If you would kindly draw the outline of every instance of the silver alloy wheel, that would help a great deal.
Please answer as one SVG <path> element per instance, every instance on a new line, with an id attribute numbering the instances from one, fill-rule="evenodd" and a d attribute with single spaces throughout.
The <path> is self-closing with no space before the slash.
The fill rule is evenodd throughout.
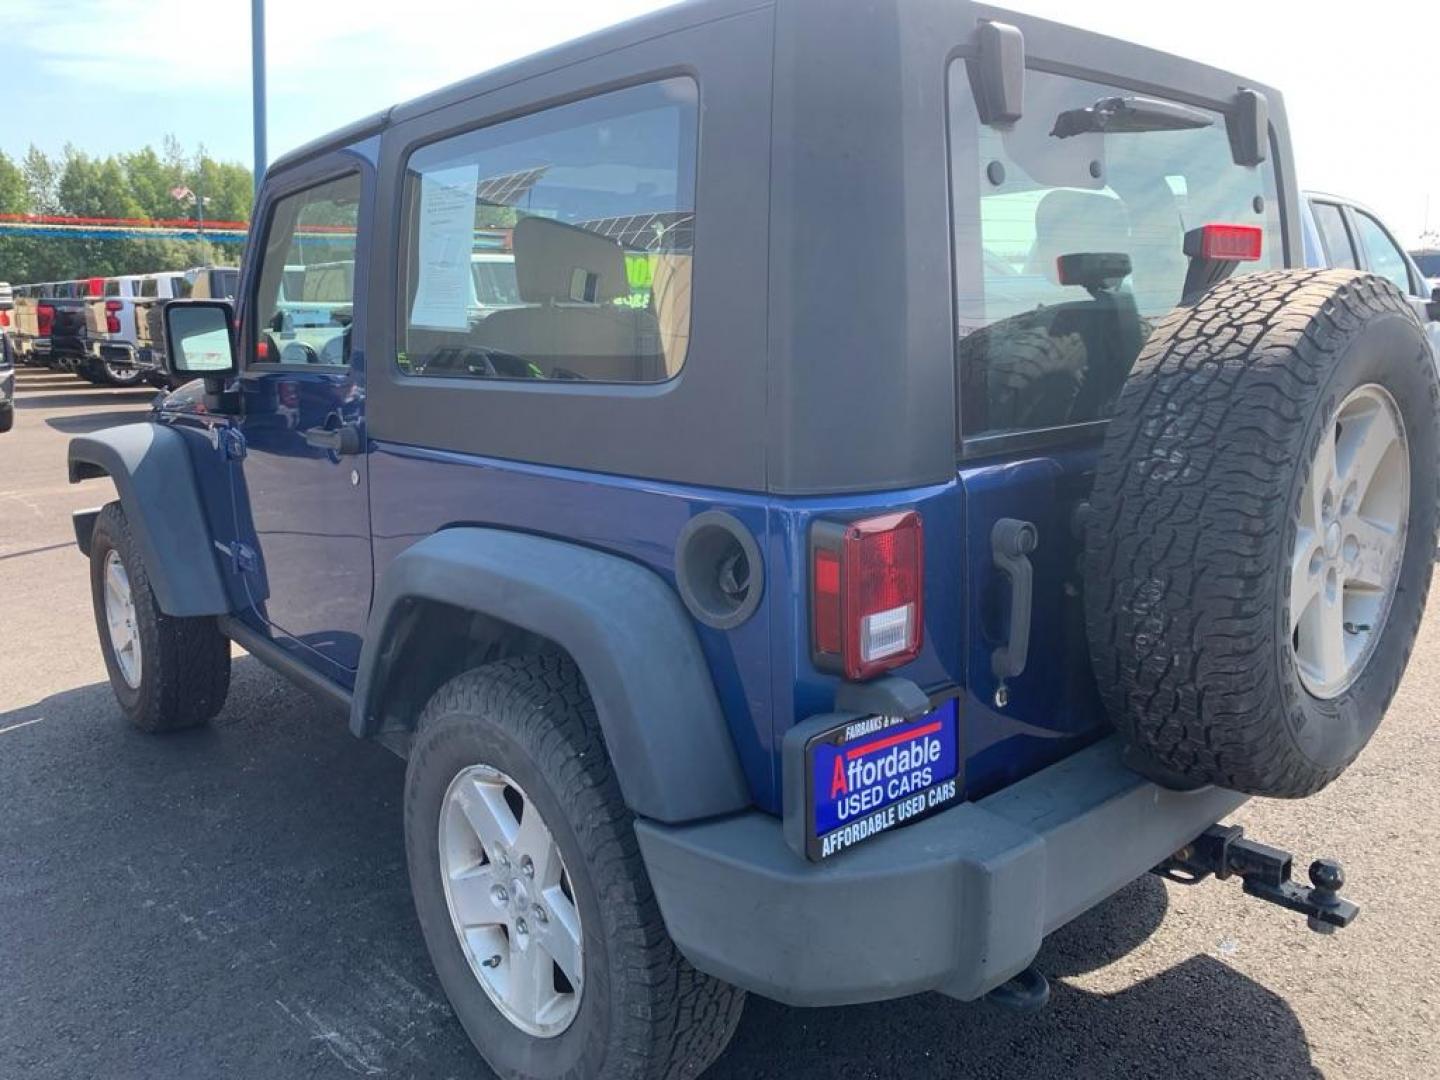
<path id="1" fill-rule="evenodd" d="M 141 645 L 130 581 L 124 564 L 116 550 L 112 549 L 106 555 L 104 570 L 104 606 L 109 635 L 116 664 L 125 683 L 132 689 L 138 689 L 140 684 L 142 656 Z"/>
<path id="2" fill-rule="evenodd" d="M 449 785 L 443 803 L 439 826 L 440 864 L 448 907 L 459 942 L 475 976 L 499 1011 L 524 1033 L 544 1038 L 557 1036 L 569 1027 L 578 1011 L 583 985 L 582 927 L 571 880 L 559 850 L 535 803 L 512 778 L 492 767 L 479 765 L 462 770 Z"/>
<path id="3" fill-rule="evenodd" d="M 1396 589 L 1405 545 L 1409 506 L 1410 464 L 1403 419 L 1391 394 L 1378 384 L 1365 384 L 1346 395 L 1319 447 L 1303 494 L 1292 566 L 1289 608 L 1291 640 L 1302 684 L 1315 698 L 1332 699 L 1345 691 L 1364 670 L 1386 622 Z"/>

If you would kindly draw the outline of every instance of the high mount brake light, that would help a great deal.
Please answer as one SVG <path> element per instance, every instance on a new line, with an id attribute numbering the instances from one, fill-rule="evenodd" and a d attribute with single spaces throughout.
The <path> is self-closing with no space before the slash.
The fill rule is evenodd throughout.
<path id="1" fill-rule="evenodd" d="M 916 659 L 923 641 L 923 525 L 918 512 L 905 511 L 845 524 L 818 521 L 811 530 L 811 612 L 813 657 L 818 667 L 844 674 L 849 680 L 865 679 Z"/>
<path id="2" fill-rule="evenodd" d="M 1187 234 L 1185 238 L 1185 254 L 1193 258 L 1197 256 L 1206 260 L 1219 261 L 1257 261 L 1261 258 L 1263 249 L 1263 230 L 1257 226 L 1218 224 L 1208 224 Z"/>

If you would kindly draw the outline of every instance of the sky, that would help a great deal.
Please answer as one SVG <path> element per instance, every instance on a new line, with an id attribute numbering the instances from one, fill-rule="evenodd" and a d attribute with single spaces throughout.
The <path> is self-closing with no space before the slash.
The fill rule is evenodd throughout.
<path id="1" fill-rule="evenodd" d="M 1215 64 L 1283 91 L 1302 185 L 1355 198 L 1374 207 L 1408 245 L 1426 228 L 1440 230 L 1440 4 L 1433 0 L 1309 0 L 1209 0 L 1202 4 L 1164 0 L 1145 4 L 1107 0 L 1009 0 L 1008 6 Z M 0 148 L 17 159 L 31 142 L 55 153 L 67 142 L 97 154 L 132 150 L 173 133 L 190 151 L 202 144 L 214 157 L 252 163 L 249 3 L 244 0 L 0 0 L 6 46 L 0 66 Z M 663 5 L 651 0 L 267 0 L 269 146 L 271 158 L 356 118 L 491 67 Z M 838 18 L 850 0 L 834 0 Z"/>

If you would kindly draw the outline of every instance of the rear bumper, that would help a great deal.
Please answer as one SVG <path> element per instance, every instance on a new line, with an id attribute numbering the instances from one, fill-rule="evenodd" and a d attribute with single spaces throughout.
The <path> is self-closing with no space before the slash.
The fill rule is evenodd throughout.
<path id="1" fill-rule="evenodd" d="M 976 998 L 1025 969 L 1048 934 L 1137 878 L 1246 801 L 1244 795 L 1213 788 L 1183 793 L 1162 789 L 1121 764 L 1119 740 L 1112 737 L 983 800 L 963 805 L 876 839 L 820 865 L 805 861 L 785 844 L 779 819 L 756 812 L 694 825 L 669 826 L 637 821 L 639 841 L 669 932 L 686 958 L 704 972 L 776 1000 L 797 1005 L 835 1005 L 887 999 L 934 989 L 964 1000 Z"/>

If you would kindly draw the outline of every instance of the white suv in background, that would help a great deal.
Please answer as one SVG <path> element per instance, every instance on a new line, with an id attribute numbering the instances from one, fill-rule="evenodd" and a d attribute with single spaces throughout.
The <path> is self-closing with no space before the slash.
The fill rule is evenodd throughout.
<path id="1" fill-rule="evenodd" d="M 1302 232 L 1306 265 L 1362 269 L 1390 279 L 1412 300 L 1421 319 L 1426 325 L 1433 352 L 1440 363 L 1440 322 L 1431 317 L 1434 311 L 1434 291 L 1439 282 L 1430 281 L 1373 210 L 1355 200 L 1320 192 L 1306 191 L 1302 198 Z"/>

